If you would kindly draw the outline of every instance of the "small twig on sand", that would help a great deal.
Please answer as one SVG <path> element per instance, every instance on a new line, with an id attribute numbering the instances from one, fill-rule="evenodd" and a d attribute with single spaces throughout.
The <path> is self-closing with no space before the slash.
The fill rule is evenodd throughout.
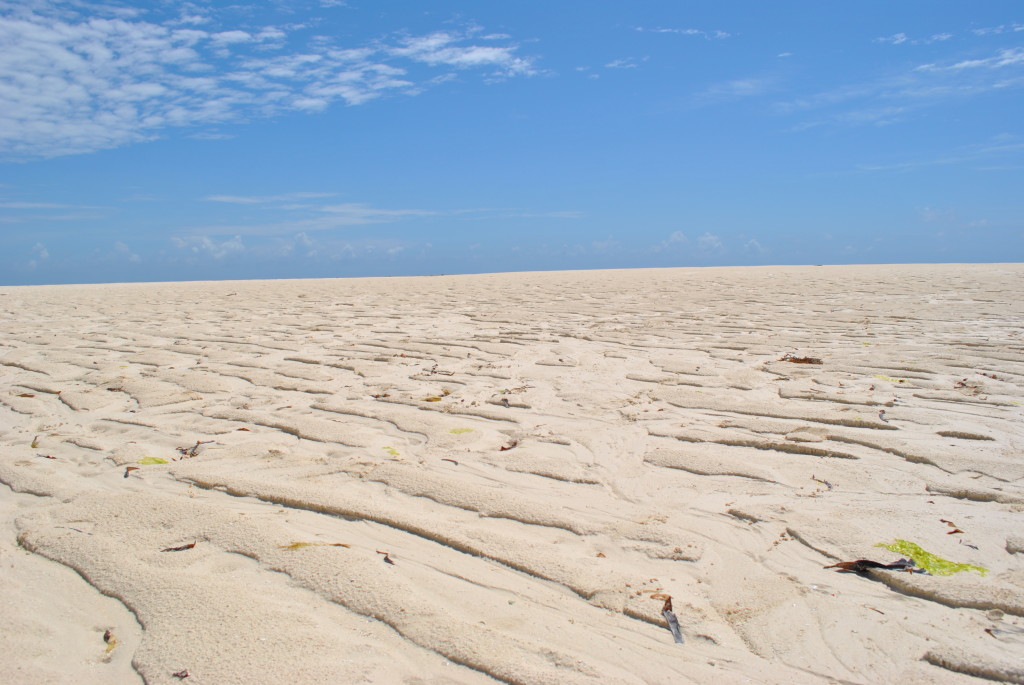
<path id="1" fill-rule="evenodd" d="M 826 486 L 830 490 L 832 490 L 834 486 L 828 481 L 821 479 L 819 479 L 812 475 L 811 479 L 816 482 L 820 483 Z"/>
<path id="2" fill-rule="evenodd" d="M 203 445 L 213 443 L 216 441 L 211 440 L 209 441 L 197 441 L 195 445 L 191 447 L 179 447 L 175 449 L 185 457 L 193 457 L 197 456 L 199 448 Z"/>

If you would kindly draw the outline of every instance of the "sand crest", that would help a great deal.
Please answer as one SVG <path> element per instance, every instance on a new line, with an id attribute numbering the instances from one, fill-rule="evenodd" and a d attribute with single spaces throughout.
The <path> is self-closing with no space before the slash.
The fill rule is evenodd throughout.
<path id="1" fill-rule="evenodd" d="M 399 278 L 0 288 L 0 565 L 0 671 L 17 683 L 282 683 L 678 683 L 977 682 L 976 677 L 1024 683 L 1024 265 L 894 265 L 636 270 Z M 944 576 L 875 569 L 861 576 L 823 567 L 860 558 L 892 563 L 900 556 L 875 545 L 902 539 L 951 561 L 987 568 Z M 684 642 L 676 645 L 654 596 L 670 595 Z"/>

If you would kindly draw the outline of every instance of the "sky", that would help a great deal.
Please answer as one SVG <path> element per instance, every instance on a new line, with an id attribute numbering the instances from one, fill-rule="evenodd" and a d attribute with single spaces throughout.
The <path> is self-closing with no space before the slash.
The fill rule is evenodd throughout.
<path id="1" fill-rule="evenodd" d="M 1024 2 L 926 0 L 835 2 L 528 0 L 505 2 L 362 0 L 281 0 L 245 3 L 0 0 L 0 285 L 112 282 L 413 275 L 536 270 L 729 265 L 1024 261 Z"/>

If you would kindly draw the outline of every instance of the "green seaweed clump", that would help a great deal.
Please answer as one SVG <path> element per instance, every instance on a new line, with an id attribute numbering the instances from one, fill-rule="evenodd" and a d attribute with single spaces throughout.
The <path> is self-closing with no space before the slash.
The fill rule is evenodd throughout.
<path id="1" fill-rule="evenodd" d="M 976 571 L 983 576 L 988 573 L 988 569 L 974 565 L 949 561 L 926 551 L 916 544 L 902 539 L 897 539 L 893 544 L 879 543 L 875 546 L 884 548 L 895 553 L 903 555 L 913 560 L 917 566 L 936 576 L 948 576 L 959 572 Z"/>

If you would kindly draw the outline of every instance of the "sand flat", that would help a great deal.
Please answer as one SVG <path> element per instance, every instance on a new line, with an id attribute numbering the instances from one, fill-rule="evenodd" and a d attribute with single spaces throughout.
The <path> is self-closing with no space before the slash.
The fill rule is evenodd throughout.
<path id="1" fill-rule="evenodd" d="M 375 682 L 432 683 L 828 683 L 1024 681 L 1024 264 L 665 269 L 390 278 L 0 288 L 0 565 L 0 671 L 36 682 L 121 682 L 188 683 Z M 987 569 L 941 577 L 877 570 L 863 576 L 823 567 L 863 557 L 887 563 L 900 557 L 875 545 L 906 539 L 941 557 Z M 670 594 L 685 642 L 675 644 L 652 594 Z"/>

